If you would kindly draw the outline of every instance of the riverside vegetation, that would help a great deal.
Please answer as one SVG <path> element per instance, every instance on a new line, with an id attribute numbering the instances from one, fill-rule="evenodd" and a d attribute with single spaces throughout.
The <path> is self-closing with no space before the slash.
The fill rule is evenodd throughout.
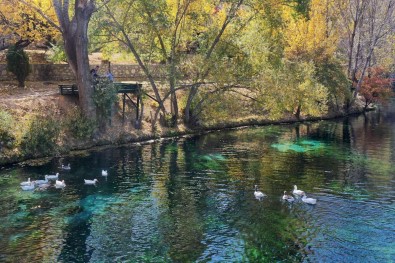
<path id="1" fill-rule="evenodd" d="M 395 0 L 372 1 L 340 0 L 321 1 L 317 0 L 302 1 L 288 0 L 282 2 L 254 0 L 220 1 L 148 1 L 144 0 L 86 1 L 82 4 L 67 6 L 68 2 L 44 1 L 38 6 L 34 0 L 6 0 L 0 8 L 3 16 L 0 28 L 9 41 L 0 47 L 10 52 L 22 50 L 33 43 L 41 43 L 46 49 L 52 62 L 67 62 L 73 72 L 79 92 L 79 100 L 55 98 L 40 105 L 31 103 L 32 108 L 21 110 L 0 105 L 1 164 L 25 159 L 62 154 L 74 149 L 81 149 L 104 144 L 116 144 L 195 132 L 202 130 L 288 121 L 299 121 L 340 116 L 366 109 L 376 103 L 384 103 L 391 95 L 389 74 L 394 71 L 394 61 L 388 58 L 393 50 Z M 123 125 L 120 113 L 120 102 L 111 83 L 103 82 L 95 90 L 89 72 L 88 53 L 99 50 L 106 61 L 122 60 L 139 65 L 145 75 L 143 102 L 138 120 L 129 117 Z M 153 64 L 161 64 L 161 79 L 153 78 Z M 25 83 L 18 76 L 18 84 Z"/>

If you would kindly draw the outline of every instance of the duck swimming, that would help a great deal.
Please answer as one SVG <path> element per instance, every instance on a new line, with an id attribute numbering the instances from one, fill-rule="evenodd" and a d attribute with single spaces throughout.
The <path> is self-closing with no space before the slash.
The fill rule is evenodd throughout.
<path id="1" fill-rule="evenodd" d="M 23 191 L 28 191 L 33 190 L 35 189 L 35 185 L 34 182 L 32 182 L 28 185 L 22 185 L 21 188 Z"/>
<path id="2" fill-rule="evenodd" d="M 294 185 L 294 187 L 293 194 L 303 196 L 301 195 L 305 195 L 305 192 L 301 190 L 298 190 L 296 185 Z"/>
<path id="3" fill-rule="evenodd" d="M 305 203 L 315 205 L 317 201 L 317 199 L 311 198 L 307 198 L 306 195 L 303 195 L 302 197 L 302 201 Z"/>
<path id="4" fill-rule="evenodd" d="M 258 189 L 257 185 L 255 185 L 255 189 L 254 194 L 255 198 L 260 200 L 261 199 L 266 196 L 265 194 L 260 191 L 258 191 Z"/>
<path id="5" fill-rule="evenodd" d="M 66 185 L 63 179 L 62 181 L 56 180 L 55 187 L 58 188 L 64 188 Z"/>
<path id="6" fill-rule="evenodd" d="M 97 181 L 98 183 L 98 180 L 96 179 L 92 180 L 84 179 L 85 184 L 90 185 L 95 185 Z"/>
<path id="7" fill-rule="evenodd" d="M 282 199 L 288 201 L 289 202 L 293 202 L 295 200 L 293 196 L 289 195 L 286 194 L 286 191 L 284 191 L 284 196 L 283 194 Z"/>
<path id="8" fill-rule="evenodd" d="M 59 173 L 54 174 L 56 175 L 45 175 L 45 179 L 48 180 L 58 179 L 59 175 Z"/>
<path id="9" fill-rule="evenodd" d="M 29 180 L 20 183 L 20 186 L 26 186 L 31 185 L 32 181 L 31 183 L 30 178 L 27 179 Z"/>
<path id="10" fill-rule="evenodd" d="M 71 169 L 70 162 L 68 165 L 64 165 L 62 164 L 61 168 L 64 170 L 70 170 Z"/>

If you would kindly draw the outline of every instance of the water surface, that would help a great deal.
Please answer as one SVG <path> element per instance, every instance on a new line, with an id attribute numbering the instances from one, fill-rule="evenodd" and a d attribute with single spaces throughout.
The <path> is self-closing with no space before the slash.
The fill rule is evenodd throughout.
<path id="1" fill-rule="evenodd" d="M 172 139 L 145 144 L 98 150 L 54 160 L 43 164 L 18 165 L 0 169 L 0 262 L 394 262 L 395 210 L 395 160 L 394 107 L 387 109 L 348 119 L 300 124 L 259 127 L 211 133 L 194 137 Z M 49 188 L 43 191 L 21 191 L 19 183 L 28 179 L 43 179 L 44 175 L 58 172 L 67 185 L 64 189 Z M 315 206 L 305 204 L 299 198 L 293 203 L 283 202 L 281 198 L 284 189 L 291 193 L 294 183 L 309 196 L 318 200 Z M 260 201 L 254 198 L 254 184 L 268 196 Z M 99 179 L 97 186 L 84 185 L 83 179 Z M 71 163 L 71 171 L 62 171 L 59 167 L 63 164 Z M 108 177 L 101 176 L 101 169 L 108 169 Z"/>

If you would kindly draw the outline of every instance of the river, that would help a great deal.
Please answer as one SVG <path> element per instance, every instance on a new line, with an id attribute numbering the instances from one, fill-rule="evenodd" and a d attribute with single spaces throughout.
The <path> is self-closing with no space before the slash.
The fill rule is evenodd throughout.
<path id="1" fill-rule="evenodd" d="M 33 162 L 5 167 L 0 170 L 0 262 L 395 262 L 395 131 L 395 103 L 364 115 L 336 120 L 287 125 L 276 125 L 211 132 L 207 134 L 83 152 L 45 162 Z M 22 181 L 44 179 L 44 174 L 60 173 L 59 179 L 65 181 L 66 188 L 54 188 L 54 180 L 46 190 L 22 191 L 19 185 Z M 305 191 L 308 197 L 317 199 L 317 205 L 306 204 L 298 196 L 293 203 L 282 200 L 283 190 L 292 193 L 293 185 Z M 260 200 L 254 198 L 254 184 L 267 196 Z M 95 185 L 85 185 L 83 179 L 96 179 L 100 182 Z M 71 170 L 61 170 L 60 165 L 70 163 Z M 103 169 L 108 171 L 108 176 L 100 175 Z"/>

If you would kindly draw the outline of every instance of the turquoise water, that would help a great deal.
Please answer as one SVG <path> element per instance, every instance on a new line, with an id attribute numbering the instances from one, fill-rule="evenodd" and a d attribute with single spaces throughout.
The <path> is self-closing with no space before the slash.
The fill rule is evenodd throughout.
<path id="1" fill-rule="evenodd" d="M 193 137 L 159 141 L 148 144 L 98 150 L 41 163 L 30 163 L 1 168 L 0 176 L 0 262 L 395 262 L 395 246 L 393 241 L 395 234 L 395 133 L 394 108 L 384 110 L 348 119 L 291 125 L 266 126 L 211 133 Z M 57 173 L 66 184 L 65 189 L 57 189 L 52 185 L 44 191 L 22 191 L 18 183 L 31 179 L 44 179 L 44 175 Z M 291 193 L 294 183 L 309 196 L 318 200 L 316 206 L 305 204 L 298 198 L 292 204 L 281 200 L 284 189 Z M 254 184 L 268 196 L 260 201 L 254 198 Z M 96 186 L 84 184 L 83 179 L 99 179 Z M 62 171 L 59 167 L 63 164 L 71 163 L 71 171 Z M 101 169 L 108 169 L 108 177 L 101 176 Z"/>

